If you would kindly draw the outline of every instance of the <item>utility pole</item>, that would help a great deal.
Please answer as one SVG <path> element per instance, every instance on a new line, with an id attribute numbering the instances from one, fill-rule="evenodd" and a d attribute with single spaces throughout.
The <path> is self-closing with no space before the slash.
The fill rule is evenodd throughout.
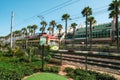
<path id="1" fill-rule="evenodd" d="M 13 47 L 12 42 L 13 35 L 12 31 L 13 25 L 14 13 L 12 10 L 11 21 L 11 25 L 10 32 L 11 36 L 10 41 L 10 47 L 12 48 Z"/>

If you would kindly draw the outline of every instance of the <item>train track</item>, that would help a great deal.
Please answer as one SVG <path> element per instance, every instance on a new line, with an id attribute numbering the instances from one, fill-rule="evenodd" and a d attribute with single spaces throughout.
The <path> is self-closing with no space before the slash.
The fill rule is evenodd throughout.
<path id="1" fill-rule="evenodd" d="M 58 52 L 52 57 L 58 59 L 59 59 L 63 58 L 62 59 L 63 61 L 67 61 L 68 64 L 72 63 L 73 64 L 74 62 L 74 65 L 78 64 L 78 66 L 79 66 L 83 68 L 84 68 L 86 63 L 85 64 L 86 60 L 86 55 L 87 57 L 87 63 L 88 69 L 98 70 L 103 71 L 110 73 L 119 74 L 120 76 L 120 56 L 109 56 L 101 55 L 87 54 L 81 54 L 83 53 L 77 54 L 73 52 L 74 53 L 68 52 L 62 52 L 62 58 L 61 55 L 61 51 L 60 53 Z"/>

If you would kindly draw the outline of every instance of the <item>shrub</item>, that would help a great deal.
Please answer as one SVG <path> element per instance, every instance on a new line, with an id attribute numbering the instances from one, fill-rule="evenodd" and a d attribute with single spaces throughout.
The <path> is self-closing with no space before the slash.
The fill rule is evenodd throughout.
<path id="1" fill-rule="evenodd" d="M 82 75 L 89 74 L 87 72 L 81 69 L 75 69 L 74 72 L 76 75 Z"/>
<path id="2" fill-rule="evenodd" d="M 19 57 L 23 57 L 25 55 L 25 51 L 20 49 L 16 52 L 15 56 Z"/>
<path id="3" fill-rule="evenodd" d="M 58 73 L 60 71 L 60 67 L 55 66 L 51 66 L 50 69 L 50 71 L 54 73 Z"/>
<path id="4" fill-rule="evenodd" d="M 23 62 L 19 62 L 19 59 L 17 58 L 16 57 L 14 61 L 12 58 L 6 57 L 8 58 L 1 61 L 0 62 L 0 80 L 20 80 L 25 76 L 27 76 L 33 74 L 34 72 L 38 72 L 39 68 L 41 65 L 40 61 L 30 62 L 32 63 Z M 4 58 L 6 58 L 5 56 Z"/>
<path id="5" fill-rule="evenodd" d="M 93 71 L 88 71 L 88 73 L 92 74 L 90 75 L 95 75 L 97 80 L 101 79 L 104 80 L 116 80 L 114 77 L 107 74 L 103 74 Z"/>
<path id="6" fill-rule="evenodd" d="M 84 75 L 82 76 L 78 75 L 74 77 L 74 80 L 96 80 L 95 76 L 93 75 Z"/>
<path id="7" fill-rule="evenodd" d="M 49 72 L 58 73 L 60 71 L 60 67 L 56 66 L 45 66 L 44 69 L 45 72 Z"/>
<path id="8" fill-rule="evenodd" d="M 32 62 L 32 60 L 35 55 L 34 53 L 35 49 L 34 47 L 29 47 L 27 48 L 25 53 L 28 58 L 28 61 L 31 62 Z"/>
<path id="9" fill-rule="evenodd" d="M 6 69 L 2 68 L 0 68 L 0 80 L 21 80 L 21 77 L 22 79 L 24 75 L 21 73 L 17 71 L 13 70 Z"/>
<path id="10" fill-rule="evenodd" d="M 67 72 L 67 76 L 68 76 L 74 79 L 75 80 L 116 80 L 114 77 L 107 74 L 103 74 L 96 72 L 92 71 L 88 71 L 80 69 L 75 69 L 73 72 L 71 68 L 66 68 L 65 71 Z"/>
<path id="11" fill-rule="evenodd" d="M 74 71 L 74 69 L 69 67 L 66 67 L 64 71 L 68 73 L 70 73 Z"/>
<path id="12" fill-rule="evenodd" d="M 13 54 L 6 52 L 8 53 L 4 53 L 3 56 L 8 57 L 12 57 L 13 55 Z"/>
<path id="13" fill-rule="evenodd" d="M 68 73 L 65 75 L 71 78 L 74 78 L 75 76 L 75 74 L 71 72 L 69 73 Z"/>
<path id="14" fill-rule="evenodd" d="M 97 73 L 96 78 L 97 80 L 101 79 L 102 80 L 116 80 L 114 77 L 107 74 L 102 74 L 98 73 L 100 74 Z"/>
<path id="15" fill-rule="evenodd" d="M 45 66 L 44 69 L 45 72 L 50 72 L 50 67 L 49 66 Z"/>

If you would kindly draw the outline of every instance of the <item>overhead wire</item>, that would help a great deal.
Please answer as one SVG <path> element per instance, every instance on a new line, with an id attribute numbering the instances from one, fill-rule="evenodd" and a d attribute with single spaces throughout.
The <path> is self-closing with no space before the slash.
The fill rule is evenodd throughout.
<path id="1" fill-rule="evenodd" d="M 51 12 L 48 12 L 45 14 L 42 15 L 48 15 L 48 14 L 58 10 L 68 6 L 76 3 L 77 2 L 79 2 L 79 0 L 77 0 L 75 1 L 70 3 L 59 7 L 55 9 L 50 11 Z"/>
<path id="2" fill-rule="evenodd" d="M 67 4 L 72 1 L 74 0 L 67 0 L 67 1 L 60 4 L 51 8 L 39 13 L 39 14 L 33 16 L 23 20 L 23 22 L 27 21 L 28 20 L 33 19 L 41 14 L 48 12 L 57 8 L 57 9 L 61 6 L 63 6 Z"/>
<path id="3" fill-rule="evenodd" d="M 79 1 L 80 0 L 77 0 L 73 2 L 72 1 L 74 0 L 69 0 L 63 3 L 65 4 L 61 6 L 61 4 L 64 4 L 62 3 L 54 7 L 49 9 L 50 10 L 46 10 L 42 12 L 41 13 L 41 14 L 44 13 L 43 15 L 46 15 L 56 11 L 63 8 L 75 3 Z M 75 17 L 70 20 L 76 20 L 84 17 L 82 16 L 77 16 L 79 17 Z M 40 15 L 36 15 L 34 16 L 24 20 L 24 22 L 29 19 L 32 19 Z M 97 10 L 103 8 L 107 9 L 105 7 L 109 5 L 105 5 L 105 6 L 98 8 L 94 9 L 92 10 L 96 10 L 97 9 Z M 95 15 L 99 13 L 100 15 L 100 13 L 103 9 L 102 10 L 94 12 L 93 14 Z M 63 21 L 60 21 L 56 23 L 61 23 Z M 73 14 L 73 16 L 74 16 L 74 15 Z"/>

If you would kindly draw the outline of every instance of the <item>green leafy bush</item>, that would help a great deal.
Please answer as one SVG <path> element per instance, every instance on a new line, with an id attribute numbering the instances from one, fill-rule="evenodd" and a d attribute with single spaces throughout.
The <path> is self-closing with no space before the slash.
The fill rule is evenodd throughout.
<path id="1" fill-rule="evenodd" d="M 21 80 L 21 77 L 22 79 L 24 75 L 18 71 L 14 70 L 4 69 L 5 68 L 0 68 L 0 80 Z"/>
<path id="2" fill-rule="evenodd" d="M 74 80 L 96 80 L 95 76 L 93 75 L 87 75 L 79 76 L 81 75 L 76 75 L 74 78 Z"/>
<path id="3" fill-rule="evenodd" d="M 95 75 L 96 76 L 96 80 L 100 80 L 98 79 L 105 80 L 116 80 L 114 77 L 107 74 L 103 74 L 93 71 L 88 71 L 88 73 L 92 74 L 90 75 Z"/>
<path id="4" fill-rule="evenodd" d="M 55 66 L 51 66 L 50 69 L 51 72 L 58 73 L 60 71 L 60 67 Z"/>
<path id="5" fill-rule="evenodd" d="M 40 61 L 33 62 L 29 63 L 23 62 L 19 62 L 19 60 L 15 59 L 15 61 L 11 60 L 13 59 L 8 59 L 8 62 L 7 59 L 4 60 L 6 61 L 0 61 L 0 80 L 20 80 L 25 76 L 27 76 L 33 74 L 34 72 L 38 72 L 40 68 L 41 64 Z"/>
<path id="6" fill-rule="evenodd" d="M 74 71 L 74 69 L 70 67 L 66 67 L 64 71 L 68 73 L 70 73 Z"/>
<path id="7" fill-rule="evenodd" d="M 50 67 L 49 66 L 45 66 L 44 69 L 45 72 L 50 72 Z"/>
<path id="8" fill-rule="evenodd" d="M 74 79 L 75 80 L 116 80 L 114 77 L 107 74 L 103 74 L 96 72 L 92 71 L 88 71 L 80 69 L 75 69 L 75 70 L 71 68 L 68 68 L 68 67 L 64 70 L 67 72 L 67 76 L 68 76 Z"/>
<path id="9" fill-rule="evenodd" d="M 75 78 L 75 74 L 72 72 L 68 73 L 65 75 L 71 78 Z"/>
<path id="10" fill-rule="evenodd" d="M 45 66 L 44 69 L 45 72 L 49 72 L 58 73 L 60 71 L 60 67 L 56 66 Z"/>

